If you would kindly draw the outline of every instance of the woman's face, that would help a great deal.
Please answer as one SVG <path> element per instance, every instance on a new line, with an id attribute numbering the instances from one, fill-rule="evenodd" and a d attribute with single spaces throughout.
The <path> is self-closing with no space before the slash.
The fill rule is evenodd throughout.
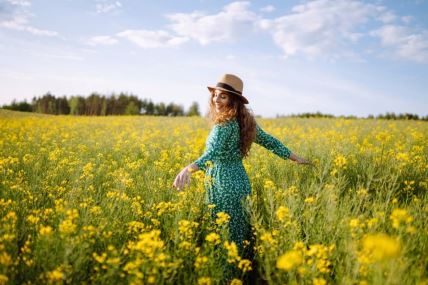
<path id="1" fill-rule="evenodd" d="M 220 90 L 216 90 L 213 92 L 212 99 L 213 103 L 217 112 L 222 112 L 229 102 L 229 94 L 228 94 L 225 92 Z"/>

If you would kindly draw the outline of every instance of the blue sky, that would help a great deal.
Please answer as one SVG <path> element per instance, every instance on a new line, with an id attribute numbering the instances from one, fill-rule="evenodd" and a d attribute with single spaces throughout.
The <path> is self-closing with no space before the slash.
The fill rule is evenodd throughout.
<path id="1" fill-rule="evenodd" d="M 207 107 L 208 97 L 207 85 L 214 85 L 223 73 L 235 73 L 244 80 L 244 94 L 250 102 L 249 106 L 257 116 L 272 117 L 276 115 L 319 111 L 336 115 L 351 115 L 364 116 L 389 112 L 403 113 L 408 112 L 426 116 L 428 111 L 428 0 L 353 1 L 349 0 L 283 1 L 236 1 L 204 0 L 195 1 L 93 0 L 0 0 L 0 105 L 41 95 L 49 91 L 57 96 L 88 95 L 92 92 L 106 94 L 125 92 L 136 94 L 141 98 L 151 98 L 154 102 L 177 103 L 187 109 L 196 100 L 204 113 Z"/>

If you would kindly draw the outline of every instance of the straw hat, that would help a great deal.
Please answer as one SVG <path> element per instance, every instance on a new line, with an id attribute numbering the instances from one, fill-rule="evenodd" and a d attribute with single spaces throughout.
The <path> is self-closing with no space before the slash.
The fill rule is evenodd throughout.
<path id="1" fill-rule="evenodd" d="M 213 87 L 208 86 L 209 91 L 212 92 L 217 89 L 218 90 L 226 91 L 226 92 L 237 95 L 243 102 L 244 104 L 248 104 L 249 103 L 247 99 L 242 95 L 243 87 L 243 82 L 238 76 L 231 74 L 224 74 L 220 79 L 216 85 L 217 86 Z"/>

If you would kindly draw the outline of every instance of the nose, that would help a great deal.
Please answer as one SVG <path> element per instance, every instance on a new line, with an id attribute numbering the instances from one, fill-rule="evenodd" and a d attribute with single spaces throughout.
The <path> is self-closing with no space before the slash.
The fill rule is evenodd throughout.
<path id="1" fill-rule="evenodd" d="M 221 100 L 220 95 L 216 95 L 215 98 L 215 102 L 221 102 Z"/>

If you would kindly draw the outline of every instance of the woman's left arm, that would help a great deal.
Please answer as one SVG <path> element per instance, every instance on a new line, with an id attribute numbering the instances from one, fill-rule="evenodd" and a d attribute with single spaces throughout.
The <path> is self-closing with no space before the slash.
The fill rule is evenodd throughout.
<path id="1" fill-rule="evenodd" d="M 256 124 L 256 138 L 255 142 L 260 145 L 282 158 L 285 159 L 289 159 L 299 164 L 311 164 L 311 162 L 305 159 L 298 156 L 291 151 L 280 141 L 278 139 L 267 133 L 261 128 Z"/>

